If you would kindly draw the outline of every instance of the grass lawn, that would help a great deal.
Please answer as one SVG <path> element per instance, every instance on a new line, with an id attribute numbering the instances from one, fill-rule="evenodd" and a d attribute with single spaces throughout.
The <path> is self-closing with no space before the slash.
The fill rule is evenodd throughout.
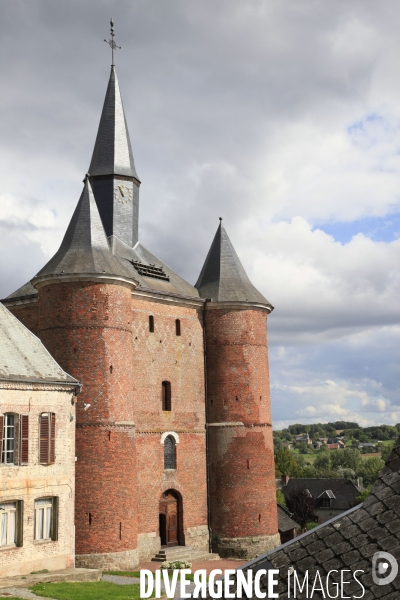
<path id="1" fill-rule="evenodd" d="M 125 585 L 119 585 L 104 581 L 97 582 L 55 583 L 39 583 L 29 589 L 38 596 L 47 597 L 59 600 L 138 600 L 140 597 L 140 588 L 139 584 Z"/>
<path id="2" fill-rule="evenodd" d="M 130 577 L 140 578 L 140 571 L 103 571 L 104 576 L 105 575 L 112 575 Z M 194 575 L 193 573 L 189 575 L 187 573 L 185 579 L 188 581 L 194 581 Z M 172 574 L 169 574 L 169 578 L 171 581 L 172 577 Z M 178 580 L 181 579 L 179 575 Z M 208 578 L 207 576 L 207 580 L 208 582 Z"/>

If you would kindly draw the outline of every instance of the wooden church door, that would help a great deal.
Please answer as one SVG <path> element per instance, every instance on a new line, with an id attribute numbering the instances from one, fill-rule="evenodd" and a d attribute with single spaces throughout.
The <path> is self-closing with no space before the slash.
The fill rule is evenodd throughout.
<path id="1" fill-rule="evenodd" d="M 179 523 L 178 500 L 172 492 L 169 490 L 163 494 L 159 502 L 160 528 L 161 545 L 169 547 L 179 545 Z"/>

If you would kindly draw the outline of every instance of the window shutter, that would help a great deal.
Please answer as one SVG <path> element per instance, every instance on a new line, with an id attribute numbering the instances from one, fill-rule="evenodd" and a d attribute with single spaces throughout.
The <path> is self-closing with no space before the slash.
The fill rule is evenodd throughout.
<path id="1" fill-rule="evenodd" d="M 40 414 L 40 430 L 39 453 L 39 460 L 40 464 L 44 464 L 45 465 L 49 464 L 49 414 Z"/>
<path id="2" fill-rule="evenodd" d="M 16 546 L 18 547 L 22 547 L 23 545 L 23 502 L 24 501 L 20 500 L 16 502 L 16 509 L 17 507 L 16 514 Z"/>
<path id="3" fill-rule="evenodd" d="M 3 440 L 3 432 L 4 420 L 4 416 L 2 415 L 0 415 L 0 463 L 2 462 L 2 458 Z"/>
<path id="4" fill-rule="evenodd" d="M 29 458 L 29 415 L 21 415 L 20 418 L 20 465 L 28 464 Z"/>
<path id="5" fill-rule="evenodd" d="M 58 531 L 59 509 L 59 498 L 57 497 L 53 497 L 52 502 L 52 527 L 51 538 L 54 542 L 58 540 Z"/>
<path id="6" fill-rule="evenodd" d="M 55 462 L 55 435 L 56 419 L 56 415 L 53 413 L 51 413 L 50 418 L 50 457 L 49 464 L 54 464 Z"/>

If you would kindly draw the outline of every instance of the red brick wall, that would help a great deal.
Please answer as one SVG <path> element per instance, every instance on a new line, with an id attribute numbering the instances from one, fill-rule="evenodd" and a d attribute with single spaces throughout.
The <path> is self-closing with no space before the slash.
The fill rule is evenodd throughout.
<path id="1" fill-rule="evenodd" d="M 83 387 L 77 403 L 76 476 L 76 554 L 115 552 L 137 548 L 136 477 L 136 453 L 132 427 L 114 425 L 119 421 L 133 421 L 132 387 L 133 383 L 131 294 L 129 289 L 122 286 L 98 283 L 72 282 L 45 286 L 39 290 L 39 336 L 50 352 L 63 368 L 82 383 Z"/>
<path id="2" fill-rule="evenodd" d="M 268 362 L 265 312 L 254 310 L 208 310 L 206 314 L 207 366 L 209 423 L 241 422 L 245 427 L 210 427 L 210 482 L 213 535 L 224 537 L 240 537 L 270 535 L 278 533 L 275 487 Z"/>
<path id="3" fill-rule="evenodd" d="M 182 496 L 184 528 L 207 524 L 206 456 L 205 445 L 205 415 L 204 360 L 202 312 L 189 306 L 143 300 L 134 296 L 132 301 L 133 353 L 133 366 L 134 374 L 133 389 L 134 419 L 136 424 L 138 463 L 141 468 L 138 472 L 138 493 L 139 533 L 158 532 L 158 504 L 161 494 L 168 489 L 176 489 Z M 161 432 L 173 431 L 179 434 L 180 442 L 177 446 L 177 471 L 164 471 L 164 446 L 160 443 Z M 161 407 L 161 395 L 162 381 L 169 381 L 171 385 L 171 412 L 162 412 Z M 175 321 L 178 317 L 181 322 L 181 336 L 176 336 Z M 149 332 L 149 315 L 154 316 L 154 333 Z"/>
<path id="4" fill-rule="evenodd" d="M 38 308 L 37 303 L 33 303 L 28 305 L 7 305 L 8 310 L 15 316 L 31 331 L 37 336 L 38 330 Z"/>

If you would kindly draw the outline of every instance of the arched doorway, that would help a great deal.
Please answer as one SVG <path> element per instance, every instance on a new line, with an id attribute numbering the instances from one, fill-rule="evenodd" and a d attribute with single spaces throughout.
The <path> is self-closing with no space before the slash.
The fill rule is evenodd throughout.
<path id="1" fill-rule="evenodd" d="M 184 545 L 182 538 L 181 529 L 182 515 L 180 495 L 173 490 L 166 490 L 161 496 L 159 503 L 159 531 L 162 547 L 170 547 L 180 545 Z"/>

